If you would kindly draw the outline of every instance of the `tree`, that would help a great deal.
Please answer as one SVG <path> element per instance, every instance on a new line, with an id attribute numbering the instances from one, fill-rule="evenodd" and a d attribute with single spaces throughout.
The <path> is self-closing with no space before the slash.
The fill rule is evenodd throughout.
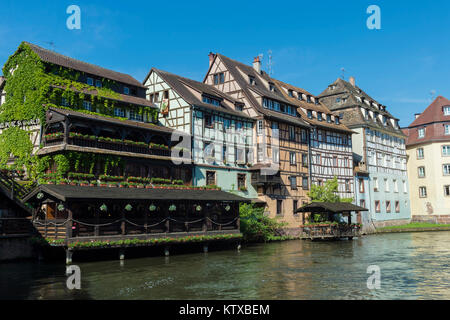
<path id="1" fill-rule="evenodd" d="M 277 221 L 276 219 L 270 218 L 264 215 L 264 208 L 256 207 L 252 204 L 242 203 L 239 208 L 240 216 L 240 228 L 246 241 L 263 241 L 265 242 L 270 240 L 278 234 L 278 229 L 282 228 L 285 224 Z"/>
<path id="2" fill-rule="evenodd" d="M 323 186 L 315 185 L 311 185 L 311 189 L 308 193 L 308 195 L 311 199 L 312 202 L 351 202 L 354 200 L 351 198 L 341 198 L 338 194 L 338 183 L 336 175 L 334 178 L 325 182 Z"/>

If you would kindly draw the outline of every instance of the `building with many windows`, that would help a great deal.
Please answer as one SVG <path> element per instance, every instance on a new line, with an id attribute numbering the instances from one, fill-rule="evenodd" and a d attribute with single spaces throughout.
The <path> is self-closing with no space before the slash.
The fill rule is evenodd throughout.
<path id="1" fill-rule="evenodd" d="M 408 175 L 411 193 L 412 219 L 418 221 L 429 221 L 446 223 L 450 223 L 450 101 L 444 97 L 439 96 L 420 114 L 416 114 L 416 118 L 408 127 L 403 129 L 404 133 L 407 135 L 406 147 L 408 159 L 407 165 L 408 169 Z"/>
<path id="2" fill-rule="evenodd" d="M 338 115 L 342 122 L 357 133 L 353 138 L 352 146 L 355 176 L 355 203 L 369 209 L 368 214 L 363 214 L 363 225 L 367 226 L 371 224 L 378 226 L 397 224 L 403 224 L 411 219 L 408 180 L 406 168 L 406 161 L 405 136 L 399 127 L 398 120 L 387 111 L 385 106 L 373 99 L 355 84 L 355 80 L 352 76 L 349 82 L 342 79 L 338 79 L 327 87 L 319 96 L 321 102 Z"/>

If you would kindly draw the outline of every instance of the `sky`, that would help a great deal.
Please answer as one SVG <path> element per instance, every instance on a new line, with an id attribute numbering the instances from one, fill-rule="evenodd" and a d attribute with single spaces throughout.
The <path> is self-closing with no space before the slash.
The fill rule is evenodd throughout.
<path id="1" fill-rule="evenodd" d="M 317 95 L 339 77 L 355 76 L 357 85 L 377 101 L 387 106 L 387 110 L 400 120 L 400 126 L 407 126 L 414 120 L 414 114 L 422 112 L 431 102 L 432 97 L 440 95 L 450 98 L 450 0 L 418 1 L 389 0 L 385 1 L 366 0 L 266 1 L 229 0 L 225 1 L 160 1 L 82 1 L 78 0 L 32 1 L 24 0 L 20 1 L 2 0 L 0 4 L 0 66 L 5 63 L 22 41 L 27 41 L 74 58 L 131 75 L 141 82 L 153 66 L 201 82 L 208 69 L 208 52 L 217 52 L 249 65 L 258 54 L 263 54 L 262 67 L 268 72 L 268 52 L 272 52 L 272 77 L 305 89 Z M 65 24 L 70 15 L 66 11 L 69 5 L 78 5 L 81 11 L 81 29 L 69 30 Z M 381 29 L 369 29 L 366 22 L 371 15 L 366 12 L 370 4 L 380 7 Z"/>

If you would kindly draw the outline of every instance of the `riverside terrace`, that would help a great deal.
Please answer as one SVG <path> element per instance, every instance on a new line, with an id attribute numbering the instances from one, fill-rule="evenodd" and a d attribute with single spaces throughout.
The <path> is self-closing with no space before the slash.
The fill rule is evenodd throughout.
<path id="1" fill-rule="evenodd" d="M 249 202 L 250 200 L 219 190 L 190 190 L 165 187 L 149 189 L 142 189 L 98 187 L 88 187 L 65 185 L 40 185 L 23 200 L 34 207 L 32 221 L 42 238 L 53 246 L 66 248 L 67 262 L 71 262 L 71 255 L 74 250 L 118 247 L 122 248 L 131 245 L 153 245 L 185 242 L 190 240 L 210 242 L 224 240 L 240 241 L 239 202 Z"/>

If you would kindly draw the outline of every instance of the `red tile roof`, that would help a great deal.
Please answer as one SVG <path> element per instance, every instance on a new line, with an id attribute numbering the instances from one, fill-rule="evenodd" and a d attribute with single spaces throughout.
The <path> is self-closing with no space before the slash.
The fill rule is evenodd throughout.
<path id="1" fill-rule="evenodd" d="M 450 116 L 445 116 L 443 112 L 443 106 L 450 106 L 450 100 L 449 100 L 442 96 L 438 96 L 425 110 L 423 113 L 422 113 L 408 126 L 409 128 L 422 125 L 427 124 L 434 122 L 446 121 L 450 121 Z"/>

